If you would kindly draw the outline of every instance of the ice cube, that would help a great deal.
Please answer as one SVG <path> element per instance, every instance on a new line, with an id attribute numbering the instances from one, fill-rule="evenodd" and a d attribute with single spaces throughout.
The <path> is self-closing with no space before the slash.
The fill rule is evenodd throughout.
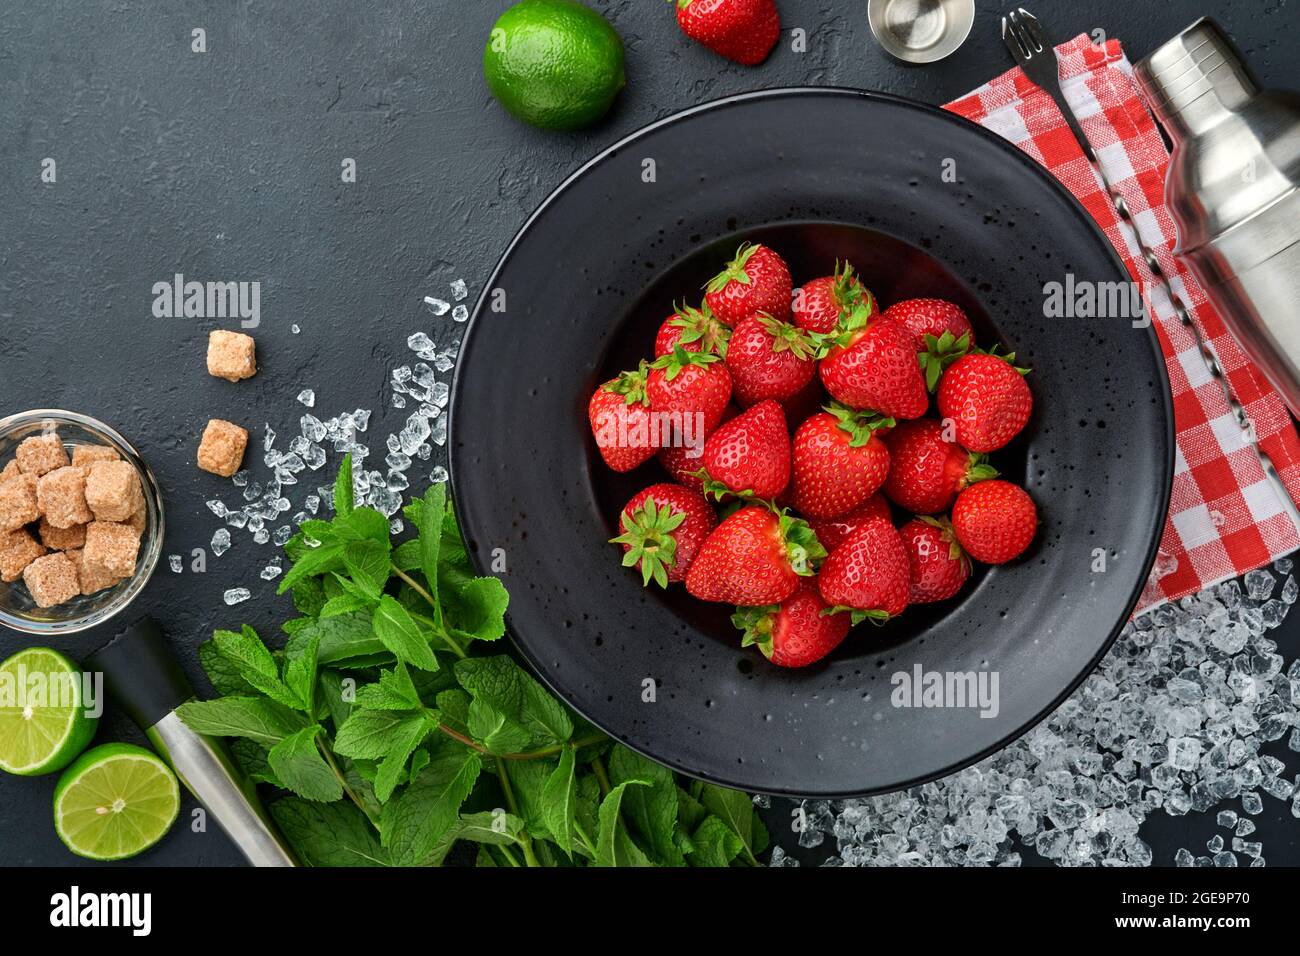
<path id="1" fill-rule="evenodd" d="M 449 478 L 448 470 L 444 467 L 439 465 L 434 467 L 430 474 L 430 480 L 434 483 L 441 483 L 446 482 Z"/>
<path id="2" fill-rule="evenodd" d="M 297 335 L 299 334 L 301 330 L 299 325 L 296 323 L 290 325 L 290 330 L 292 334 Z"/>
<path id="3" fill-rule="evenodd" d="M 413 334 L 408 337 L 407 342 L 408 348 L 417 353 L 423 353 L 435 349 L 436 346 L 427 334 L 421 331 Z"/>
<path id="4" fill-rule="evenodd" d="M 401 533 L 404 529 L 404 523 L 402 518 L 398 517 L 393 517 L 389 524 L 391 534 L 396 535 Z"/>
<path id="5" fill-rule="evenodd" d="M 451 307 L 450 303 L 432 296 L 425 296 L 424 301 L 429 311 L 435 316 L 442 316 L 446 314 Z"/>
<path id="6" fill-rule="evenodd" d="M 260 576 L 262 580 L 272 581 L 282 573 L 282 568 L 274 564 L 269 564 L 261 571 Z"/>
<path id="7" fill-rule="evenodd" d="M 411 466 L 412 460 L 410 456 L 397 451 L 388 455 L 385 460 L 386 465 L 392 470 L 403 471 L 407 469 Z"/>
<path id="8" fill-rule="evenodd" d="M 289 525 L 285 525 L 276 529 L 273 536 L 274 543 L 278 546 L 282 546 L 286 544 L 292 536 L 293 532 Z"/>
<path id="9" fill-rule="evenodd" d="M 447 436 L 447 418 L 445 416 L 435 419 L 431 431 L 430 436 L 435 444 L 441 447 L 446 444 Z"/>
<path id="10" fill-rule="evenodd" d="M 172 554 L 168 556 L 168 561 L 171 572 L 179 574 L 183 572 L 183 560 L 181 555 L 177 554 Z"/>
<path id="11" fill-rule="evenodd" d="M 227 509 L 222 501 L 215 499 L 211 499 L 205 502 L 210 511 L 219 518 L 226 516 Z"/>
<path id="12" fill-rule="evenodd" d="M 441 408 L 446 407 L 450 398 L 449 387 L 446 382 L 436 382 L 430 389 L 430 398 L 433 404 Z"/>
<path id="13" fill-rule="evenodd" d="M 466 322 L 469 317 L 468 308 L 464 304 L 455 306 L 452 312 L 452 318 L 454 322 L 461 323 Z"/>
<path id="14" fill-rule="evenodd" d="M 1260 601 L 1268 599 L 1271 595 L 1275 585 L 1275 579 L 1269 571 L 1261 568 L 1248 572 L 1244 578 L 1247 596 L 1253 600 Z"/>
<path id="15" fill-rule="evenodd" d="M 437 372 L 444 373 L 454 368 L 454 359 L 445 352 L 439 352 L 434 360 L 434 367 Z"/>
<path id="16" fill-rule="evenodd" d="M 231 546 L 231 535 L 227 528 L 222 527 L 215 531 L 211 540 L 210 546 L 212 551 L 215 556 L 219 557 L 228 551 Z"/>
<path id="17" fill-rule="evenodd" d="M 327 431 L 323 423 L 312 414 L 306 414 L 300 418 L 300 428 L 302 436 L 306 438 L 309 442 L 319 442 L 325 439 Z"/>
<path id="18" fill-rule="evenodd" d="M 319 508 L 321 499 L 318 495 L 308 495 L 304 500 L 303 504 L 307 511 L 314 515 L 317 513 Z"/>
<path id="19" fill-rule="evenodd" d="M 253 535 L 254 542 L 259 545 L 265 545 L 270 539 L 269 532 L 264 528 L 259 528 Z"/>
<path id="20" fill-rule="evenodd" d="M 456 301 L 463 301 L 468 295 L 468 289 L 465 280 L 459 278 L 450 282 L 450 287 L 453 299 Z"/>
<path id="21" fill-rule="evenodd" d="M 225 604 L 232 606 L 249 600 L 252 594 L 247 588 L 233 588 L 225 591 L 223 597 Z"/>
<path id="22" fill-rule="evenodd" d="M 248 521 L 248 515 L 243 511 L 228 513 L 226 517 L 226 524 L 231 527 L 238 529 L 244 528 Z"/>
<path id="23" fill-rule="evenodd" d="M 297 401 L 309 408 L 313 408 L 315 404 L 316 398 L 314 390 L 310 389 L 303 389 L 297 396 Z"/>
<path id="24" fill-rule="evenodd" d="M 250 477 L 250 472 L 247 470 L 240 470 L 233 475 L 231 479 L 232 484 L 237 487 L 242 487 L 248 484 Z"/>
<path id="25" fill-rule="evenodd" d="M 265 430 L 263 444 L 264 451 L 268 451 L 272 448 L 277 437 L 276 433 L 268 423 L 265 423 Z"/>
<path id="26" fill-rule="evenodd" d="M 313 443 L 309 445 L 302 455 L 302 459 L 308 468 L 314 471 L 319 469 L 325 465 L 327 459 L 327 455 L 324 449 L 319 445 Z"/>
<path id="27" fill-rule="evenodd" d="M 393 408 L 401 409 L 406 407 L 406 399 L 401 395 L 395 393 L 391 395 L 390 402 Z"/>

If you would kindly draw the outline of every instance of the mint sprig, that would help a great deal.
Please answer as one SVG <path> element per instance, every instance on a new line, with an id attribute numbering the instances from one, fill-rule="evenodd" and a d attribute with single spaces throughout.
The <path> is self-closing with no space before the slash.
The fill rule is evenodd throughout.
<path id="1" fill-rule="evenodd" d="M 354 502 L 350 456 L 335 482 L 333 519 L 307 521 L 284 548 L 293 563 L 282 580 L 281 593 L 291 592 L 297 616 L 283 623 L 284 646 L 273 650 L 252 627 L 217 631 L 198 653 L 219 698 L 182 704 L 181 719 L 198 732 L 232 739 L 232 751 L 250 779 L 275 791 L 268 810 L 303 862 L 313 866 L 439 866 L 451 860 L 493 866 L 755 866 L 768 837 L 748 795 L 683 779 L 610 740 L 555 698 L 508 654 L 484 652 L 504 635 L 508 595 L 499 578 L 476 574 L 441 483 L 403 510 L 417 537 L 394 545 L 386 516 Z"/>

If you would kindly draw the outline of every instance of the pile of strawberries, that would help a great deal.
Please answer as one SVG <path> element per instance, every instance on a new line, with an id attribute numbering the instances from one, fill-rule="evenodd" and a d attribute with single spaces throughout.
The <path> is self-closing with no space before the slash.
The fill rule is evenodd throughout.
<path id="1" fill-rule="evenodd" d="M 986 456 L 1008 444 L 1029 420 L 1034 400 L 1013 355 L 976 348 L 967 315 L 953 303 L 929 298 L 900 301 L 883 310 L 847 264 L 794 290 L 786 261 L 767 246 L 744 244 L 730 264 L 708 284 L 700 307 L 681 307 L 660 326 L 653 359 L 599 386 L 589 401 L 589 420 L 607 466 L 625 473 L 656 457 L 673 481 L 653 483 L 629 500 L 619 517 L 624 566 L 638 568 L 644 584 L 682 582 L 697 599 L 736 605 L 733 621 L 774 664 L 798 668 L 825 657 L 863 619 L 880 625 L 914 605 L 946 600 L 957 594 L 971 574 L 971 560 L 1000 565 L 1024 553 L 1037 531 L 1036 507 L 1026 491 L 997 477 Z"/>

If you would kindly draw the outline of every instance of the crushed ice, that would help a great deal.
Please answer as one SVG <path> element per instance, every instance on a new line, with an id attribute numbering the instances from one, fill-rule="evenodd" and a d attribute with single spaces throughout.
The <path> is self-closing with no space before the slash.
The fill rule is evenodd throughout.
<path id="1" fill-rule="evenodd" d="M 1166 865 L 1216 867 L 1265 865 L 1264 846 L 1249 838 L 1267 799 L 1289 802 L 1291 815 L 1300 817 L 1300 776 L 1289 771 L 1281 756 L 1300 750 L 1300 659 L 1286 666 L 1269 631 L 1277 627 L 1300 592 L 1290 559 L 1158 608 L 1129 623 L 1101 665 L 1055 713 L 1001 752 L 952 776 L 901 792 L 859 800 L 803 800 L 792 824 L 800 846 L 811 849 L 833 839 L 835 850 L 824 866 L 921 865 L 1018 866 L 1025 848 L 1064 866 Z M 1203 813 L 1219 807 L 1215 822 L 1230 833 L 1215 835 L 1202 850 L 1179 848 L 1171 859 L 1156 860 L 1139 830 L 1152 813 Z M 799 861 L 778 848 L 772 852 L 771 866 L 797 866 Z"/>

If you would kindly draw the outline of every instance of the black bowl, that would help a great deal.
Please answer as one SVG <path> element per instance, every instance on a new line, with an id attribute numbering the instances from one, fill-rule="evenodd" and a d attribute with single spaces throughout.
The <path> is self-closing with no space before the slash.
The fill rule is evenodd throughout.
<path id="1" fill-rule="evenodd" d="M 978 127 L 933 107 L 875 93 L 799 88 L 732 97 L 665 119 L 612 146 L 564 183 L 535 213 L 505 254 L 476 308 L 456 375 L 451 424 L 452 481 L 461 525 L 482 572 L 504 556 L 511 632 L 518 647 L 556 693 L 600 727 L 637 750 L 688 774 L 748 790 L 791 795 L 851 795 L 892 790 L 950 773 L 1005 745 L 1051 711 L 1092 669 L 1131 613 L 1156 552 L 1173 474 L 1171 415 L 1164 365 L 1153 334 L 1126 319 L 1045 318 L 1045 283 L 1128 282 L 1128 275 L 1103 234 L 1063 187 L 1012 146 Z M 829 659 L 809 669 L 784 671 L 740 645 L 725 608 L 695 602 L 680 589 L 646 591 L 608 540 L 625 499 L 664 475 L 653 462 L 623 477 L 603 468 L 586 424 L 586 401 L 600 380 L 650 354 L 655 330 L 677 299 L 693 299 L 743 239 L 768 242 L 789 258 L 797 282 L 830 272 L 837 259 L 852 261 L 883 304 L 916 295 L 948 298 L 967 308 L 982 342 L 1000 341 L 1028 365 L 1037 409 L 1023 437 L 995 457 L 1004 476 L 1025 486 L 1039 504 L 1043 524 L 1030 552 L 1013 564 L 983 571 L 958 599 L 910 611 L 882 628 L 861 625 Z M 997 674 L 997 708 L 900 706 L 894 688 L 918 666 L 925 675 Z"/>

